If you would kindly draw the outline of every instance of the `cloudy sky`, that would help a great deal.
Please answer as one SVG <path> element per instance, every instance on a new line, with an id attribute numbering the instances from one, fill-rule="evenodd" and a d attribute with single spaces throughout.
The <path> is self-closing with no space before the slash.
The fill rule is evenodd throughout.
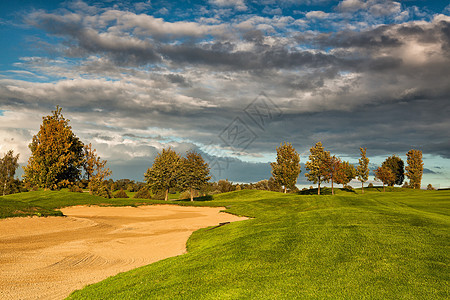
<path id="1" fill-rule="evenodd" d="M 423 150 L 425 166 L 423 185 L 450 186 L 450 8 L 448 1 L 332 0 L 265 0 L 145 1 L 25 1 L 1 1 L 0 9 L 0 155 L 13 148 L 20 156 L 20 162 L 25 165 L 31 153 L 27 146 L 38 131 L 42 116 L 49 114 L 59 104 L 75 133 L 84 143 L 92 143 L 113 171 L 113 177 L 143 180 L 143 175 L 160 149 L 170 146 L 182 153 L 190 149 L 200 150 L 210 163 L 215 179 L 227 178 L 236 182 L 253 182 L 271 177 L 269 162 L 274 160 L 276 147 L 283 141 L 291 142 L 300 154 L 302 165 L 306 162 L 310 147 L 320 140 L 332 153 L 356 164 L 360 147 L 367 147 L 372 169 L 393 153 L 406 160 L 405 153 L 412 148 Z M 310 185 L 305 181 L 303 165 L 299 183 Z"/>

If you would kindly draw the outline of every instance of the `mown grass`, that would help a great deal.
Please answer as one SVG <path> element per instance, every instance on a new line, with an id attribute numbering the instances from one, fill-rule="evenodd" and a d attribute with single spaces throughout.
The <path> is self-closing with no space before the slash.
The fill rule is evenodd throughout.
<path id="1" fill-rule="evenodd" d="M 63 214 L 57 209 L 64 207 L 78 205 L 122 206 L 134 206 L 150 204 L 163 204 L 168 202 L 157 200 L 135 199 L 132 198 L 122 199 L 113 198 L 109 199 L 91 195 L 88 193 L 76 193 L 65 190 L 57 191 L 42 191 L 36 191 L 9 195 L 0 197 L 0 218 L 16 217 L 23 216 L 59 216 Z"/>
<path id="2" fill-rule="evenodd" d="M 229 224 L 215 229 L 202 229 L 194 233 L 188 241 L 188 254 L 168 259 L 112 277 L 73 293 L 69 298 L 74 299 L 286 299 L 298 298 L 315 299 L 449 299 L 449 259 L 450 191 L 423 191 L 399 190 L 383 193 L 367 190 L 364 195 L 342 192 L 335 196 L 299 195 L 285 195 L 277 193 L 245 190 L 215 196 L 198 201 L 193 205 L 226 206 L 228 212 L 253 218 L 248 220 Z M 178 201 L 183 205 L 192 205 L 187 201 Z"/>

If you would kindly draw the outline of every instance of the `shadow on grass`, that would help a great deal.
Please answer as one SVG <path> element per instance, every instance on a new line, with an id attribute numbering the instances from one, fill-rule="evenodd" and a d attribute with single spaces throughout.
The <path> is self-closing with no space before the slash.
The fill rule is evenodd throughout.
<path id="1" fill-rule="evenodd" d="M 303 190 L 296 193 L 299 195 L 318 195 L 318 190 L 317 188 L 313 188 L 314 189 Z M 334 188 L 335 195 L 336 194 L 339 192 L 346 192 L 356 194 L 358 193 L 354 190 L 349 188 Z M 330 189 L 332 188 L 324 187 L 320 189 L 320 195 L 332 195 L 332 190 Z"/>
<path id="2" fill-rule="evenodd" d="M 197 197 L 194 197 L 194 201 L 201 202 L 207 201 L 211 201 L 213 200 L 213 196 L 209 195 L 205 196 Z M 190 198 L 186 199 L 176 200 L 179 202 L 190 202 Z"/>

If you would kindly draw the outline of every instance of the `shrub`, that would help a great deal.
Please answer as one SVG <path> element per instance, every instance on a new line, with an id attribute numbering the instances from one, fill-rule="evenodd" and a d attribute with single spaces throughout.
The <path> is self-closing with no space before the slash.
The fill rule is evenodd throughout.
<path id="1" fill-rule="evenodd" d="M 433 184 L 428 184 L 427 186 L 427 190 L 435 190 L 435 188 L 431 185 Z"/>
<path id="2" fill-rule="evenodd" d="M 165 191 L 159 190 L 161 191 L 157 191 L 153 196 L 154 199 L 161 200 L 165 200 Z"/>
<path id="3" fill-rule="evenodd" d="M 69 189 L 70 192 L 76 192 L 81 193 L 83 192 L 82 188 L 77 185 L 72 185 Z"/>
<path id="4" fill-rule="evenodd" d="M 150 191 L 146 188 L 141 188 L 133 197 L 133 198 L 140 199 L 151 199 L 152 197 Z"/>
<path id="5" fill-rule="evenodd" d="M 99 196 L 105 198 L 112 198 L 112 196 L 111 192 L 106 183 L 101 181 L 101 180 L 93 178 L 89 183 L 89 188 L 90 194 Z"/>
<path id="6" fill-rule="evenodd" d="M 369 183 L 368 186 L 368 188 L 373 188 L 374 187 L 373 183 Z"/>
<path id="7" fill-rule="evenodd" d="M 190 193 L 189 191 L 185 191 L 181 193 L 179 199 L 190 199 Z"/>
<path id="8" fill-rule="evenodd" d="M 129 198 L 125 191 L 122 189 L 121 189 L 114 194 L 114 198 Z"/>

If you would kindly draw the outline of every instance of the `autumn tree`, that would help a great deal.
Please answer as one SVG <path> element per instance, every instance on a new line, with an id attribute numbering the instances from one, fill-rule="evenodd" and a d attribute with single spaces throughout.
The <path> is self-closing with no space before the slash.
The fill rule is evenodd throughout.
<path id="1" fill-rule="evenodd" d="M 380 180 L 383 184 L 383 192 L 385 192 L 385 184 L 387 185 L 391 185 L 396 180 L 396 176 L 395 173 L 393 173 L 389 167 L 385 166 L 380 166 L 382 167 L 378 167 L 375 171 L 375 178 L 376 180 Z"/>
<path id="2" fill-rule="evenodd" d="M 337 178 L 339 178 L 343 177 L 342 170 L 342 164 L 341 159 L 333 155 L 328 157 L 323 162 L 324 166 L 325 164 L 326 172 L 331 182 L 332 195 L 334 195 L 334 182 L 335 182 Z"/>
<path id="3" fill-rule="evenodd" d="M 357 172 L 355 168 L 352 164 L 347 161 L 345 161 L 341 163 L 340 170 L 336 177 L 336 183 L 341 184 L 345 187 L 349 184 L 348 183 L 356 177 Z"/>
<path id="4" fill-rule="evenodd" d="M 194 191 L 199 189 L 203 187 L 211 178 L 209 173 L 210 169 L 208 165 L 204 160 L 200 154 L 194 151 L 187 152 L 186 157 L 181 158 L 180 171 L 178 182 L 182 188 L 189 189 L 190 193 L 190 200 L 193 201 Z"/>
<path id="5" fill-rule="evenodd" d="M 359 164 L 356 170 L 356 175 L 358 176 L 358 180 L 361 182 L 362 186 L 362 193 L 364 193 L 364 182 L 368 181 L 369 175 L 369 166 L 368 168 L 369 162 L 369 158 L 366 157 L 366 152 L 367 148 L 364 148 L 360 147 L 360 153 L 361 157 L 359 160 Z"/>
<path id="6" fill-rule="evenodd" d="M 277 154 L 276 162 L 271 163 L 272 171 L 272 176 L 276 183 L 283 186 L 284 193 L 286 193 L 288 188 L 293 188 L 301 171 L 300 160 L 299 155 L 293 146 L 289 143 L 285 143 L 276 148 Z"/>
<path id="7" fill-rule="evenodd" d="M 177 185 L 177 181 L 179 174 L 180 161 L 180 157 L 175 151 L 170 148 L 166 149 L 163 149 L 162 152 L 157 155 L 151 168 L 148 169 L 144 176 L 147 183 L 153 192 L 156 193 L 159 191 L 165 191 L 165 201 L 169 200 L 168 199 L 168 195 L 169 189 L 174 187 Z"/>
<path id="8" fill-rule="evenodd" d="M 3 158 L 0 159 L 0 185 L 2 189 L 2 195 L 5 196 L 11 189 L 14 181 L 14 177 L 16 170 L 18 166 L 19 153 L 14 157 L 14 151 L 10 150 L 5 154 Z"/>
<path id="9" fill-rule="evenodd" d="M 310 150 L 309 160 L 306 164 L 306 169 L 310 171 L 304 175 L 308 178 L 308 180 L 318 184 L 318 195 L 320 195 L 320 182 L 329 182 L 330 178 L 327 162 L 330 160 L 330 153 L 324 150 L 324 148 L 321 142 L 317 142 Z"/>
<path id="10" fill-rule="evenodd" d="M 282 190 L 282 186 L 272 177 L 270 177 L 268 181 L 268 189 L 271 191 L 280 192 Z"/>
<path id="11" fill-rule="evenodd" d="M 394 184 L 398 185 L 402 185 L 402 184 L 404 180 L 404 163 L 402 159 L 395 155 L 389 157 L 383 162 L 382 166 L 384 167 L 388 167 L 395 176 L 395 180 L 394 181 L 390 181 L 388 185 L 390 186 L 394 186 Z"/>
<path id="12" fill-rule="evenodd" d="M 410 181 L 409 186 L 415 189 L 420 189 L 423 172 L 423 168 L 422 151 L 413 149 L 412 149 L 406 154 L 407 158 L 407 162 L 408 166 L 406 166 L 406 175 L 409 179 Z"/>
<path id="13" fill-rule="evenodd" d="M 86 165 L 89 165 L 89 184 L 88 185 L 90 194 L 100 196 L 106 198 L 111 198 L 112 196 L 111 190 L 105 182 L 106 178 L 112 175 L 112 173 L 110 169 L 106 167 L 107 160 L 101 160 L 101 157 L 96 154 L 96 150 L 91 148 L 93 147 L 89 143 L 89 147 L 85 148 L 85 154 L 88 150 L 88 154 L 85 158 L 84 164 L 86 174 L 88 170 L 86 170 Z"/>
<path id="14" fill-rule="evenodd" d="M 34 136 L 29 147 L 31 151 L 31 156 L 26 167 L 24 167 L 24 175 L 25 181 L 33 185 L 44 188 L 55 189 L 63 185 L 67 185 L 78 180 L 80 176 L 83 159 L 83 144 L 72 131 L 69 121 L 63 117 L 61 108 L 57 107 L 49 116 L 43 117 L 43 122 L 38 133 Z"/>
<path id="15" fill-rule="evenodd" d="M 83 150 L 84 159 L 83 161 L 84 177 L 89 181 L 93 175 L 94 173 L 96 161 L 97 160 L 96 149 L 93 149 L 91 143 L 87 144 L 89 145 L 84 145 Z"/>

